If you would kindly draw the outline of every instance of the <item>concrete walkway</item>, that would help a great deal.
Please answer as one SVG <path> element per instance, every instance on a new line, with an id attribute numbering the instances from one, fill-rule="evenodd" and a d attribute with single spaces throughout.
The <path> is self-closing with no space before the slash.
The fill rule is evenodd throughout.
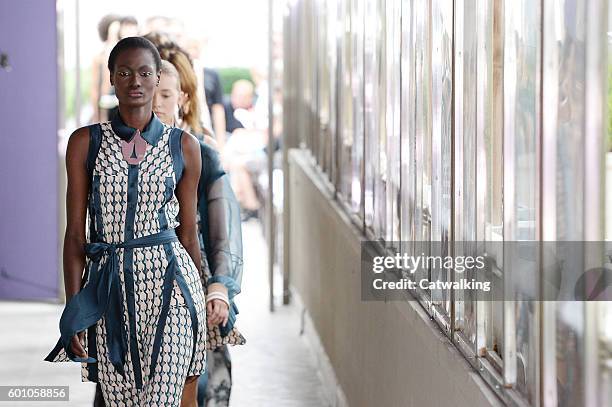
<path id="1" fill-rule="evenodd" d="M 236 298 L 240 312 L 237 325 L 247 339 L 247 345 L 231 348 L 234 381 L 230 406 L 235 407 L 295 407 L 320 407 L 328 405 L 323 401 L 321 377 L 316 370 L 314 359 L 303 337 L 299 336 L 300 324 L 299 311 L 293 306 L 277 305 L 276 312 L 270 314 L 268 302 L 267 250 L 259 224 L 254 220 L 243 225 L 243 238 L 245 246 L 245 268 L 243 280 L 243 292 Z M 0 385 L 69 385 L 70 402 L 0 402 L 0 406 L 8 405 L 40 407 L 45 406 L 91 406 L 96 385 L 90 383 L 82 383 L 80 379 L 80 366 L 74 363 L 50 363 L 42 360 L 54 346 L 59 336 L 58 322 L 64 305 L 27 302 L 0 301 Z"/>
<path id="2" fill-rule="evenodd" d="M 269 312 L 269 291 L 267 261 L 267 248 L 258 223 L 253 221 L 243 224 L 243 240 L 245 244 L 245 269 L 243 279 L 243 291 L 237 298 L 237 305 L 240 312 L 237 325 L 247 339 L 247 345 L 230 348 L 232 359 L 234 384 L 230 406 L 269 407 L 320 407 L 328 405 L 323 401 L 321 379 L 315 367 L 314 357 L 306 343 L 304 337 L 300 336 L 300 319 L 299 310 L 293 305 L 283 306 L 281 299 L 281 277 L 275 279 L 275 313 Z"/>

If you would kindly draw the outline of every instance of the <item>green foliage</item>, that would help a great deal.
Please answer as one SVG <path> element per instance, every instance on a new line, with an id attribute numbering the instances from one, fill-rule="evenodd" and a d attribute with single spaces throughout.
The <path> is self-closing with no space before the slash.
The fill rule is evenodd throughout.
<path id="1" fill-rule="evenodd" d="M 216 69 L 219 75 L 224 95 L 228 95 L 231 93 L 231 89 L 234 83 L 235 82 L 241 79 L 245 79 L 254 82 L 250 72 L 249 68 L 233 67 L 228 67 L 226 68 L 220 68 Z"/>
<path id="2" fill-rule="evenodd" d="M 68 70 L 64 72 L 65 119 L 73 119 L 75 115 L 75 105 L 76 99 L 75 95 L 76 85 L 76 70 Z M 90 104 L 91 92 L 91 85 L 92 77 L 91 68 L 81 70 L 80 78 L 81 84 L 81 90 L 80 94 L 81 100 L 81 106 L 83 107 Z"/>

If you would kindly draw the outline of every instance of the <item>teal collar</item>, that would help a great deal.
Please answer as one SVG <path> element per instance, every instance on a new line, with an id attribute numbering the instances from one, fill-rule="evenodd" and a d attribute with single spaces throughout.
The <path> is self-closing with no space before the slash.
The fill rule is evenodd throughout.
<path id="1" fill-rule="evenodd" d="M 141 135 L 151 146 L 156 146 L 163 133 L 164 127 L 162 123 L 153 112 L 151 119 L 144 129 Z M 112 129 L 122 140 L 129 141 L 132 139 L 137 129 L 130 127 L 124 123 L 118 112 L 111 122 Z"/>

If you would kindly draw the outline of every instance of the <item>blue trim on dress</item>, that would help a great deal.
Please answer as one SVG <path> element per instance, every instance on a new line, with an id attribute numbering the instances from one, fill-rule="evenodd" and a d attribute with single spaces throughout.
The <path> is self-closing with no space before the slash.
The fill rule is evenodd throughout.
<path id="1" fill-rule="evenodd" d="M 95 221 L 95 230 L 94 232 L 95 236 L 89 236 L 92 242 L 103 240 L 104 235 L 102 213 L 101 207 L 100 186 L 100 175 L 94 175 L 92 183 L 92 194 L 91 198 L 93 210 L 93 217 Z"/>
<path id="2" fill-rule="evenodd" d="M 193 349 L 191 358 L 187 372 L 192 371 L 191 370 L 196 352 L 198 339 L 198 334 L 199 330 L 197 313 L 194 301 L 185 278 L 183 274 L 181 269 L 177 267 L 176 274 L 175 278 L 178 285 L 181 290 L 186 304 L 189 310 L 191 317 L 193 336 Z"/>
<path id="3" fill-rule="evenodd" d="M 97 344 L 97 328 L 98 324 L 96 323 L 89 327 L 87 331 L 88 353 L 95 361 L 87 364 L 88 380 L 94 382 L 98 382 L 98 367 Z M 92 276 L 98 275 L 99 261 L 95 260 L 88 260 L 89 266 L 87 270 L 87 284 L 94 283 Z"/>
<path id="4" fill-rule="evenodd" d="M 89 175 L 89 179 L 91 179 L 95 166 L 96 161 L 99 151 L 101 145 L 102 135 L 101 125 L 99 123 L 88 126 L 90 139 L 89 142 L 88 152 L 86 164 L 87 170 Z"/>
<path id="5" fill-rule="evenodd" d="M 168 316 L 175 280 L 182 293 L 191 317 L 193 336 L 193 349 L 188 371 L 188 373 L 191 369 L 195 355 L 197 346 L 199 329 L 198 322 L 197 311 L 187 283 L 178 264 L 175 252 L 171 243 L 164 243 L 164 249 L 168 261 L 168 265 L 164 277 L 164 281 L 162 291 L 162 306 L 156 328 L 152 351 L 149 378 L 154 376 L 158 358 L 162 343 L 164 331 Z"/>
<path id="6" fill-rule="evenodd" d="M 127 336 L 125 331 L 123 301 L 119 276 L 119 263 L 117 249 L 123 248 L 124 252 L 130 249 L 162 245 L 179 240 L 174 229 L 170 229 L 117 244 L 111 244 L 104 242 L 89 243 L 85 247 L 86 256 L 97 264 L 104 256 L 105 260 L 100 269 L 90 275 L 87 282 L 76 295 L 71 297 L 63 311 L 60 321 L 60 330 L 61 336 L 55 347 L 44 360 L 53 362 L 62 347 L 71 361 L 93 363 L 97 360 L 90 356 L 86 358 L 78 357 L 71 351 L 71 340 L 74 335 L 96 324 L 101 318 L 105 316 L 108 354 L 110 362 L 121 375 L 125 377 L 124 365 L 127 352 Z M 141 375 L 135 372 L 135 379 Z"/>
<path id="7" fill-rule="evenodd" d="M 88 353 L 97 361 L 90 363 L 89 362 L 87 366 L 88 374 L 88 380 L 94 382 L 98 382 L 98 368 L 97 345 L 97 340 L 96 333 L 97 323 L 88 328 L 87 334 L 88 344 Z"/>
<path id="8" fill-rule="evenodd" d="M 142 377 L 138 341 L 136 334 L 136 318 L 134 288 L 133 263 L 133 249 L 127 247 L 124 251 L 123 263 L 124 268 L 125 292 L 128 312 L 129 324 L 129 346 L 136 385 L 137 390 L 142 388 Z M 134 239 L 134 223 L 136 211 L 138 203 L 138 179 L 139 165 L 129 165 L 128 172 L 127 206 L 124 235 L 124 240 L 127 241 Z"/>
<path id="9" fill-rule="evenodd" d="M 88 125 L 90 137 L 86 165 L 90 185 L 89 192 L 88 207 L 90 219 L 90 241 L 97 241 L 101 239 L 103 235 L 101 218 L 100 214 L 100 202 L 99 189 L 100 179 L 99 175 L 95 181 L 93 176 L 98 155 L 101 145 L 102 137 L 102 133 L 100 124 Z"/>
<path id="10" fill-rule="evenodd" d="M 176 185 L 178 185 L 182 176 L 185 167 L 182 146 L 182 140 L 183 130 L 175 127 L 170 130 L 169 141 L 170 150 L 176 182 Z M 196 309 L 187 283 L 183 275 L 181 270 L 177 267 L 175 279 L 182 293 L 191 315 L 193 334 L 193 352 L 188 371 L 190 370 L 194 359 L 196 349 L 198 332 L 198 322 Z M 175 255 L 172 251 L 172 256 L 176 256 Z M 198 274 L 201 272 L 198 269 Z"/>
<path id="11" fill-rule="evenodd" d="M 103 222 L 101 212 L 100 183 L 100 175 L 93 176 L 97 156 L 101 143 L 100 125 L 92 127 L 89 153 L 93 151 L 96 153 L 88 154 L 88 168 L 91 185 L 89 200 L 90 212 L 90 242 L 100 242 L 103 238 Z M 88 344 L 88 353 L 96 361 L 87 364 L 88 376 L 88 380 L 94 382 L 98 382 L 98 367 L 97 344 L 97 323 L 88 328 L 87 334 Z M 99 261 L 89 260 L 88 278 L 94 275 L 98 275 Z"/>
<path id="12" fill-rule="evenodd" d="M 158 212 L 160 230 L 164 230 L 168 228 L 168 222 L 166 214 L 166 205 L 172 198 L 174 191 L 174 181 L 172 177 L 166 177 L 164 183 L 165 187 L 164 196 L 164 201 Z"/>
<path id="13" fill-rule="evenodd" d="M 176 184 L 177 186 L 183 174 L 184 166 L 184 160 L 182 152 L 182 146 L 181 142 L 183 131 L 178 128 L 172 128 L 169 137 L 170 152 L 172 157 L 174 173 L 175 173 Z"/>
<path id="14" fill-rule="evenodd" d="M 176 257 L 172 254 L 167 256 L 168 261 L 168 265 L 164 275 L 164 280 L 162 290 L 162 305 L 156 327 L 152 350 L 150 365 L 150 370 L 149 379 L 153 378 L 155 371 L 163 337 L 163 335 L 167 320 L 175 276 L 176 268 L 177 270 Z M 166 245 L 163 246 L 167 255 L 169 250 L 171 254 L 173 250 Z"/>

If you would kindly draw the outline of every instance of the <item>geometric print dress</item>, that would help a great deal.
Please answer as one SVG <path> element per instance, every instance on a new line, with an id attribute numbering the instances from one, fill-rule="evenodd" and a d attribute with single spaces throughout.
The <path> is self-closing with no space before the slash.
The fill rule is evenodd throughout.
<path id="1" fill-rule="evenodd" d="M 174 229 L 178 226 L 179 204 L 174 192 L 184 169 L 181 145 L 181 130 L 164 125 L 154 114 L 141 135 L 148 145 L 139 163 L 130 165 L 121 149 L 136 133 L 117 116 L 113 121 L 90 126 L 90 143 L 88 166 L 91 182 L 88 203 L 89 224 L 86 267 L 81 290 L 67 303 L 60 321 L 61 339 L 45 359 L 50 362 L 75 361 L 82 363 L 82 381 L 99 382 L 107 406 L 179 406 L 185 381 L 188 376 L 204 374 L 206 363 L 206 311 L 202 275 L 176 236 Z M 79 331 L 85 331 L 85 348 L 90 358 L 79 358 L 70 351 L 70 338 Z"/>

